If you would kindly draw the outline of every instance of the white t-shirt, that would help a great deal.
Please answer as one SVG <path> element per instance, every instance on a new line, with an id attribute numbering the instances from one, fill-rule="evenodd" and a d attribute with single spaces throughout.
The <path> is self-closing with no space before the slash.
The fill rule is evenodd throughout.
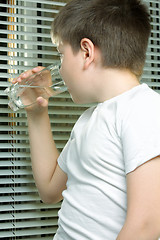
<path id="1" fill-rule="evenodd" d="M 141 84 L 122 94 L 88 109 L 78 120 L 73 129 L 69 140 L 59 158 L 58 163 L 62 170 L 68 175 L 67 188 L 63 193 L 64 198 L 59 215 L 59 227 L 54 240 L 115 240 L 121 229 L 125 221 L 127 206 L 126 181 L 126 174 L 134 170 L 140 165 L 153 158 L 160 155 L 160 98 L 159 94 L 150 89 L 146 84 Z"/>

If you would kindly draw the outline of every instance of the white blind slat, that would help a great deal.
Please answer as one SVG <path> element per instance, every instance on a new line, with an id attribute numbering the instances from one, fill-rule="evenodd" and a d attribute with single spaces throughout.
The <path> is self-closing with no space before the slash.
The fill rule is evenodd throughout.
<path id="1" fill-rule="evenodd" d="M 17 17 L 20 19 L 24 19 L 24 15 L 22 14 L 17 14 L 19 15 L 15 14 L 11 14 L 6 12 L 5 13 L 1 12 L 1 16 L 8 17 L 18 18 Z M 27 14 L 29 15 L 25 15 L 25 19 L 32 20 L 39 20 L 39 16 L 35 16 L 31 15 Z M 47 21 L 50 22 L 50 25 L 53 19 L 54 18 L 49 17 L 41 17 L 42 22 L 43 21 Z"/>
<path id="2" fill-rule="evenodd" d="M 31 33 L 34 37 L 39 37 L 48 38 L 50 41 L 51 37 L 49 33 L 48 34 L 42 33 L 31 32 L 27 31 L 29 32 L 21 31 L 17 31 L 5 30 L 1 30 L 1 33 L 4 34 L 12 34 L 16 37 L 21 36 L 28 36 L 29 35 L 30 37 Z"/>
<path id="3" fill-rule="evenodd" d="M 1 21 L 1 25 L 13 26 L 16 27 L 14 26 L 19 27 L 24 27 L 24 29 L 28 27 L 31 27 L 31 25 L 28 23 L 14 22 L 9 22 L 8 20 L 6 21 Z M 44 24 L 40 25 L 40 27 L 43 31 L 43 29 L 51 31 L 50 30 L 50 25 L 42 25 Z M 34 23 L 32 24 L 32 29 L 35 28 L 37 29 L 39 26 L 39 24 L 36 24 Z"/>
<path id="4" fill-rule="evenodd" d="M 29 236 L 29 240 L 30 238 L 30 236 L 39 235 L 44 234 L 42 235 L 47 234 L 52 234 L 56 232 L 56 227 L 52 227 L 50 228 L 43 228 L 45 229 L 38 228 L 40 229 L 35 228 L 34 230 L 30 229 L 31 230 L 24 229 L 26 230 L 16 230 L 16 237 L 18 237 Z M 0 238 L 9 237 L 15 237 L 15 235 L 13 231 L 9 231 L 5 232 L 1 232 L 0 234 Z"/>
<path id="5" fill-rule="evenodd" d="M 15 202 L 21 202 L 19 203 L 24 202 L 33 202 L 40 201 L 40 197 L 37 195 L 35 195 L 31 194 L 33 195 L 27 194 L 29 195 L 24 194 L 26 195 L 13 196 L 15 197 L 11 196 L 7 196 L 1 197 L 0 195 L 0 203 L 6 203 L 13 204 Z M 36 218 L 36 215 L 35 216 Z"/>
<path id="6" fill-rule="evenodd" d="M 49 210 L 50 208 L 52 212 L 54 208 L 55 209 L 56 209 L 60 208 L 61 204 L 62 203 L 54 204 L 54 207 L 53 204 L 44 204 L 40 202 L 35 202 L 37 203 L 19 203 L 14 205 L 14 209 L 18 211 L 22 210 L 26 211 L 24 210 L 36 210 L 34 211 L 39 210 L 47 209 Z M 9 205 L 2 205 L 2 208 L 0 205 L 0 211 L 2 212 L 11 211 L 13 210 L 13 206 Z M 56 211 L 55 213 L 57 213 Z"/>
<path id="7" fill-rule="evenodd" d="M 41 225 L 46 226 L 52 226 L 57 225 L 57 220 L 55 219 L 50 219 L 52 220 L 48 220 L 32 221 L 26 221 L 16 222 L 15 225 L 16 228 L 29 228 L 38 227 L 38 226 L 40 227 Z M 4 228 L 2 229 L 9 229 L 13 227 L 13 224 L 12 223 L 8 224 L 6 223 L 2 223 L 2 225 L 0 225 Z"/>
<path id="8" fill-rule="evenodd" d="M 37 0 L 28 0 L 27 1 L 28 2 L 34 3 L 38 3 L 50 5 L 55 6 L 60 6 L 61 7 L 65 5 L 66 4 L 62 1 L 58 1 L 60 2 L 57 1 L 55 1 L 49 0 L 51 1 L 45 0 L 39 0 L 41 1 Z M 22 2 L 26 1 L 26 0 L 18 0 Z"/>
<path id="9" fill-rule="evenodd" d="M 25 54 L 26 53 L 38 54 L 51 55 L 59 56 L 59 53 L 58 53 L 54 51 L 50 52 L 52 51 L 39 50 L 29 49 L 25 49 Z M 22 49 L 20 49 L 12 48 L 12 52 L 17 53 L 24 53 L 24 50 Z M 5 52 L 9 52 L 10 50 L 10 48 L 8 47 L 0 47 L 0 51 Z M 15 66 L 17 65 L 13 66 L 13 69 L 19 69 L 23 67 L 19 66 Z M 6 65 L 4 65 L 5 69 L 8 69 Z M 30 66 L 30 68 L 32 67 L 34 66 Z M 29 69 L 28 67 L 27 69 Z M 23 69 L 24 71 L 24 68 Z"/>
<path id="10" fill-rule="evenodd" d="M 13 220 L 15 216 L 17 220 L 26 219 L 31 219 L 35 218 L 35 216 L 34 211 L 26 211 L 23 213 L 15 213 L 14 217 L 12 214 L 13 213 L 8 213 L 0 215 L 0 221 L 4 219 L 5 220 L 11 220 L 9 219 Z M 45 211 L 36 211 L 36 218 L 51 217 L 53 217 L 54 215 L 54 217 L 58 215 L 57 212 L 58 211 L 54 209 L 51 211 L 46 209 Z"/>
<path id="11" fill-rule="evenodd" d="M 33 40 L 25 40 L 13 39 L 13 40 L 6 38 L 0 38 L 0 42 L 2 43 L 6 43 L 6 44 L 10 43 L 15 44 L 22 44 L 27 45 L 25 44 L 29 45 L 29 49 L 31 46 L 38 46 L 40 45 L 46 47 L 52 47 L 54 46 L 54 47 L 56 46 L 52 44 L 51 40 L 50 42 L 46 42 L 40 41 L 42 42 L 38 41 L 36 42 L 35 40 L 33 43 Z M 24 52 L 25 54 L 25 50 L 24 48 Z M 10 50 L 12 51 L 11 47 Z"/>
<path id="12" fill-rule="evenodd" d="M 9 193 L 7 194 L 14 193 L 27 193 L 36 192 L 37 194 L 37 188 L 32 186 L 32 187 L 23 186 L 21 187 L 16 187 L 13 189 L 12 187 L 8 187 L 4 188 L 5 187 L 0 187 L 0 193 L 3 194 Z"/>
<path id="13" fill-rule="evenodd" d="M 23 10 L 36 11 L 37 12 L 38 11 L 47 13 L 51 12 L 49 13 L 58 13 L 58 10 L 53 9 L 41 8 L 33 7 L 29 7 L 17 5 L 6 4 L 0 3 L 0 7 L 4 7 L 18 9 Z"/>

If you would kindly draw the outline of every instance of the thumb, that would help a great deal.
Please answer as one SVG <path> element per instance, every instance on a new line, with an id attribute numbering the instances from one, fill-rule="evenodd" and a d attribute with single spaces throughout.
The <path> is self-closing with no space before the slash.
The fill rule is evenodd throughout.
<path id="1" fill-rule="evenodd" d="M 42 107 L 47 107 L 48 105 L 48 100 L 47 100 L 42 97 L 38 97 L 37 100 L 38 105 Z"/>

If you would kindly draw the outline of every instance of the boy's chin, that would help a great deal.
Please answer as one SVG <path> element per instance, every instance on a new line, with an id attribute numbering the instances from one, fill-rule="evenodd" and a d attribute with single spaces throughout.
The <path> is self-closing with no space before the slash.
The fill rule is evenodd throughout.
<path id="1" fill-rule="evenodd" d="M 91 104 L 94 103 L 90 100 L 87 100 L 82 98 L 78 98 L 74 97 L 71 95 L 71 98 L 74 103 L 80 105 L 87 104 Z"/>
<path id="2" fill-rule="evenodd" d="M 71 96 L 72 101 L 76 104 L 81 105 L 81 104 L 85 104 L 82 100 L 75 98 L 74 98 Z"/>

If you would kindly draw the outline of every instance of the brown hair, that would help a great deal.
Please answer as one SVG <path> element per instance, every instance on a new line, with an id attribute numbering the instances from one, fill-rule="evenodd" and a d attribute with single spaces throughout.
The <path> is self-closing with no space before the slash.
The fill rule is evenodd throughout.
<path id="1" fill-rule="evenodd" d="M 52 36 L 55 40 L 57 38 L 68 43 L 72 46 L 73 51 L 77 52 L 80 48 L 81 39 L 85 38 L 89 38 L 93 43 L 96 46 L 101 50 L 102 56 L 102 61 L 104 66 L 113 68 L 128 69 L 138 76 L 142 75 L 143 68 L 145 61 L 149 35 L 151 30 L 149 13 L 145 5 L 139 0 L 72 0 L 64 7 L 61 10 L 55 19 L 52 24 Z"/>

